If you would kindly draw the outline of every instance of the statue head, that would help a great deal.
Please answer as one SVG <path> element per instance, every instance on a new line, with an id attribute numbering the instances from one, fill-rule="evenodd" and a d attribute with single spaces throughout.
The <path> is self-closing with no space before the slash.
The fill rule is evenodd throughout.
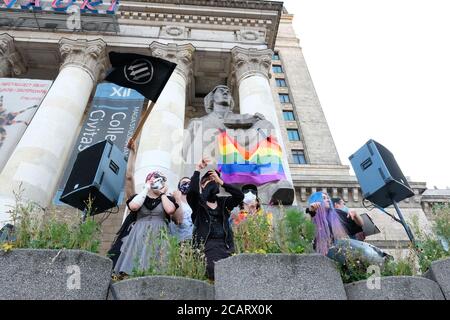
<path id="1" fill-rule="evenodd" d="M 224 85 L 217 85 L 204 99 L 204 103 L 205 109 L 208 114 L 212 112 L 216 112 L 217 113 L 222 114 L 226 112 L 232 111 L 234 107 L 234 101 L 229 88 Z"/>

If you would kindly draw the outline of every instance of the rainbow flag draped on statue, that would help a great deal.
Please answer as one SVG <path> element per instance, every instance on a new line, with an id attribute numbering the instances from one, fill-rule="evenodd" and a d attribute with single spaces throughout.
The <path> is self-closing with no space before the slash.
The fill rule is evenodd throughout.
<path id="1" fill-rule="evenodd" d="M 250 184 L 261 185 L 269 182 L 282 180 L 286 179 L 282 163 L 282 150 L 275 137 L 270 135 L 261 139 L 250 151 L 243 147 L 233 138 L 229 136 L 225 130 L 222 130 L 218 137 L 219 149 L 219 154 L 218 169 L 221 173 L 221 177 L 224 182 L 232 184 Z"/>

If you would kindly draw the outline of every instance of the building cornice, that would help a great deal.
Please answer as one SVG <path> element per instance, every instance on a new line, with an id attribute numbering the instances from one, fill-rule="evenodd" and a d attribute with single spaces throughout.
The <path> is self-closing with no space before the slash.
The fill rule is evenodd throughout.
<path id="1" fill-rule="evenodd" d="M 227 0 L 205 1 L 184 0 L 176 1 L 146 1 L 122 2 L 116 15 L 120 24 L 145 25 L 155 25 L 159 26 L 168 25 L 181 25 L 185 27 L 202 29 L 227 30 L 234 28 L 239 31 L 244 28 L 255 29 L 264 29 L 266 36 L 266 45 L 272 49 L 274 48 L 283 7 L 281 2 L 259 1 L 231 1 Z"/>
<path id="2" fill-rule="evenodd" d="M 147 3 L 154 3 L 170 5 L 177 5 L 200 6 L 218 7 L 233 8 L 245 9 L 268 10 L 276 10 L 282 12 L 283 6 L 283 2 L 274 1 L 252 0 L 150 0 L 135 0 L 132 2 Z M 127 1 L 125 1 L 120 4 L 127 4 Z"/>

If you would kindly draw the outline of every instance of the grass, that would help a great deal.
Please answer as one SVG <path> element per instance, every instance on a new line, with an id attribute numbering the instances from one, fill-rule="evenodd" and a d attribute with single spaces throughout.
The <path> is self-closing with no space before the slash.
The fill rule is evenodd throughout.
<path id="1" fill-rule="evenodd" d="M 353 251 L 353 253 L 346 255 L 344 264 L 337 263 L 337 265 L 344 283 L 349 283 L 364 280 L 366 280 L 373 275 L 373 270 L 377 267 L 380 276 L 412 276 L 417 274 L 414 261 L 415 261 L 414 255 L 411 250 L 409 257 L 396 260 L 388 260 L 382 264 L 374 265 L 370 263 L 357 251 Z"/>
<path id="2" fill-rule="evenodd" d="M 7 238 L 1 243 L 1 247 L 5 252 L 15 248 L 46 249 L 75 249 L 84 250 L 96 253 L 99 253 L 101 232 L 100 225 L 89 216 L 83 223 L 80 215 L 69 221 L 51 211 L 44 210 L 34 203 L 29 201 L 23 201 L 19 192 L 16 196 L 16 202 L 11 211 L 12 224 L 14 228 Z"/>
<path id="3" fill-rule="evenodd" d="M 177 238 L 168 234 L 167 230 L 163 229 L 156 235 L 151 234 L 147 240 L 149 243 L 149 256 L 148 267 L 144 270 L 139 267 L 138 259 L 136 259 L 134 268 L 131 277 L 137 277 L 159 275 L 185 277 L 205 281 L 207 280 L 206 271 L 206 259 L 202 247 L 197 248 L 189 241 L 179 242 Z"/>
<path id="4" fill-rule="evenodd" d="M 429 268 L 432 262 L 438 260 L 450 257 L 450 251 L 448 247 L 450 243 L 450 204 L 444 205 L 435 205 L 433 208 L 432 233 L 423 232 L 419 225 L 417 216 L 413 217 L 412 226 L 416 239 L 418 260 L 419 266 L 422 273 L 426 272 Z"/>

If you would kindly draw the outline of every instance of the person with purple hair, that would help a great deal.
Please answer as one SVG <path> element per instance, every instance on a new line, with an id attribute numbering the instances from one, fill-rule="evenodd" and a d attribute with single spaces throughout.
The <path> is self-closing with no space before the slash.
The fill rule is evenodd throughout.
<path id="1" fill-rule="evenodd" d="M 308 207 L 305 211 L 311 215 L 312 220 L 316 227 L 316 233 L 314 241 L 314 247 L 317 252 L 323 255 L 327 255 L 329 249 L 333 244 L 335 240 L 348 238 L 347 232 L 341 222 L 338 215 L 335 210 L 327 193 L 323 192 L 315 192 L 308 199 Z"/>

